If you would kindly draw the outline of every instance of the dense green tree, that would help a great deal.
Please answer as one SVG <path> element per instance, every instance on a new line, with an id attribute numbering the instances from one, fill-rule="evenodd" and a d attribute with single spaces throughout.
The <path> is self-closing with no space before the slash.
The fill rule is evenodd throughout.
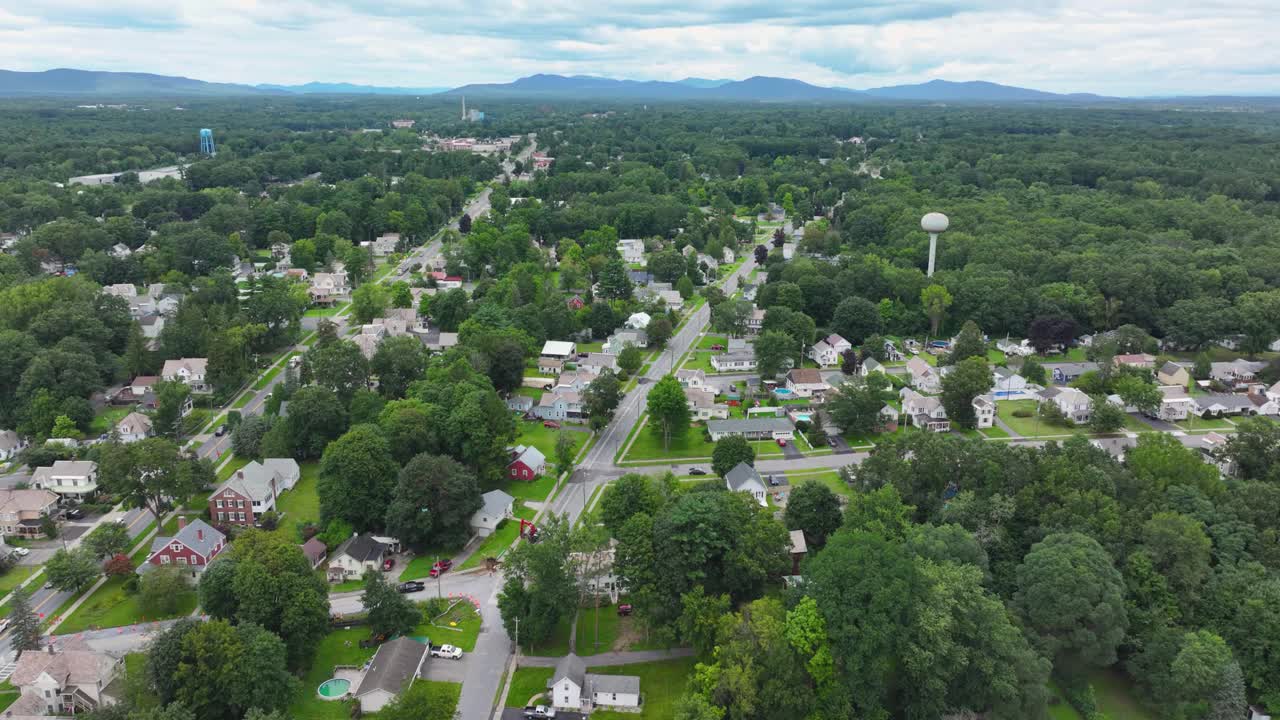
<path id="1" fill-rule="evenodd" d="M 389 502 L 385 506 L 385 525 L 387 532 L 416 547 L 440 546 L 447 547 L 461 546 L 470 534 L 469 519 L 482 505 L 481 492 L 474 473 L 451 458 L 422 453 L 416 456 L 401 469 Z"/>
<path id="2" fill-rule="evenodd" d="M 754 352 L 758 370 L 762 378 L 774 378 L 786 368 L 789 361 L 794 358 L 798 347 L 793 338 L 784 332 L 773 330 L 762 332 L 754 344 Z"/>
<path id="3" fill-rule="evenodd" d="M 361 605 L 366 611 L 371 632 L 375 635 L 395 636 L 408 635 L 422 620 L 423 612 L 385 580 L 378 570 L 367 570 L 363 577 L 364 586 L 360 599 Z"/>
<path id="4" fill-rule="evenodd" d="M 962 427 L 974 427 L 976 420 L 975 411 L 972 403 L 974 398 L 990 391 L 994 384 L 993 376 L 983 356 L 972 356 L 958 362 L 950 373 L 943 375 L 941 399 L 949 419 Z"/>
<path id="5" fill-rule="evenodd" d="M 662 437 L 664 449 L 669 449 L 672 438 L 681 439 L 690 429 L 690 412 L 683 388 L 673 375 L 667 375 L 657 382 L 650 391 L 647 397 L 647 409 L 652 430 Z"/>
<path id="6" fill-rule="evenodd" d="M 317 488 L 322 520 L 341 519 L 351 523 L 358 531 L 377 530 L 384 526 L 384 513 L 392 498 L 398 466 L 394 459 L 388 442 L 375 425 L 361 425 L 355 427 L 329 445 L 324 451 Z"/>
<path id="7" fill-rule="evenodd" d="M 744 463 L 754 466 L 755 456 L 755 450 L 751 443 L 741 436 L 728 436 L 716 442 L 712 458 L 712 467 L 715 474 L 723 477 L 739 464 Z"/>
<path id="8" fill-rule="evenodd" d="M 378 378 L 378 392 L 387 397 L 395 399 L 404 397 L 410 384 L 421 377 L 426 365 L 427 353 L 420 341 L 413 337 L 390 337 L 381 342 L 370 362 L 370 371 Z"/>
<path id="9" fill-rule="evenodd" d="M 807 546 L 815 551 L 820 549 L 826 544 L 827 538 L 835 532 L 842 524 L 842 516 L 838 499 L 833 491 L 822 482 L 802 482 L 790 491 L 784 515 L 784 523 L 789 530 L 803 530 Z"/>
<path id="10" fill-rule="evenodd" d="M 621 385 L 616 374 L 611 370 L 605 369 L 589 383 L 582 393 L 582 397 L 584 408 L 588 414 L 591 427 L 595 430 L 599 431 L 611 422 L 614 413 L 622 398 Z"/>

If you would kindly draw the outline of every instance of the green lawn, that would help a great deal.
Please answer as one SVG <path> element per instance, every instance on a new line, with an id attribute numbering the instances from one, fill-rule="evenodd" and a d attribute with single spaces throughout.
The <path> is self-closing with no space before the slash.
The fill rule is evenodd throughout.
<path id="1" fill-rule="evenodd" d="M 491 535 L 483 540 L 479 546 L 472 554 L 458 569 L 463 570 L 477 567 L 489 557 L 497 557 L 511 545 L 518 538 L 520 524 L 518 520 L 508 519 L 502 521 Z M 524 507 L 522 503 L 517 502 L 515 517 L 530 520 L 537 514 L 532 509 Z"/>
<path id="2" fill-rule="evenodd" d="M 603 601 L 598 609 L 593 607 L 580 610 L 577 622 L 576 643 L 575 653 L 581 656 L 589 656 L 609 652 L 613 649 L 618 638 L 623 618 L 617 613 L 615 605 L 604 604 L 608 601 Z M 595 644 L 598 630 L 599 645 Z"/>
<path id="3" fill-rule="evenodd" d="M 347 309 L 348 304 L 345 304 L 332 307 L 313 307 L 305 311 L 304 317 L 332 317 L 337 315 Z"/>
<path id="4" fill-rule="evenodd" d="M 690 370 L 701 370 L 705 373 L 712 374 L 716 372 L 710 363 L 711 356 L 716 353 L 709 351 L 696 351 L 687 355 L 683 363 L 679 368 Z"/>
<path id="5" fill-rule="evenodd" d="M 348 629 L 334 630 L 324 637 L 319 644 L 310 669 L 303 678 L 288 712 L 290 717 L 312 720 L 347 720 L 351 715 L 351 704 L 347 702 L 321 700 L 317 694 L 317 689 L 321 683 L 333 677 L 334 665 L 361 666 L 375 654 L 375 648 L 359 648 L 359 641 L 368 638 L 370 632 L 366 626 Z"/>
<path id="6" fill-rule="evenodd" d="M 979 430 L 980 434 L 989 439 L 995 439 L 1010 438 L 1009 434 L 1001 428 L 993 425 L 992 427 L 986 428 Z"/>
<path id="7" fill-rule="evenodd" d="M 80 607 L 57 628 L 57 634 L 69 634 L 91 629 L 117 627 L 138 623 L 184 616 L 194 611 L 198 603 L 194 588 L 181 594 L 175 612 L 169 614 L 149 615 L 142 608 L 139 594 L 127 594 L 124 588 L 125 578 L 116 577 L 109 580 L 90 595 Z"/>
<path id="8" fill-rule="evenodd" d="M 535 696 L 546 692 L 546 685 L 554 672 L 554 668 L 534 667 L 521 667 L 513 670 L 510 687 L 507 697 L 506 707 L 514 707 L 523 708 Z"/>
<path id="9" fill-rule="evenodd" d="M 300 479 L 293 488 L 278 496 L 277 501 L 277 510 L 284 515 L 279 528 L 288 528 L 290 532 L 294 532 L 298 521 L 312 521 L 318 523 L 320 518 L 320 510 L 317 489 L 320 466 L 317 462 L 300 463 Z"/>
<path id="10" fill-rule="evenodd" d="M 287 367 L 288 360 L 285 360 L 269 370 L 258 379 L 252 386 L 252 390 L 262 390 L 277 376 Z M 300 355 L 298 352 L 292 352 L 287 356 L 290 358 Z"/>
<path id="11" fill-rule="evenodd" d="M 2 712 L 17 700 L 20 695 L 20 691 L 7 680 L 0 684 L 0 712 Z"/>
<path id="12" fill-rule="evenodd" d="M 38 566 L 31 566 L 15 565 L 0 575 L 0 597 L 4 596 L 11 592 L 16 588 L 24 581 L 31 576 L 42 569 Z"/>
<path id="13" fill-rule="evenodd" d="M 583 343 L 582 342 L 576 343 L 578 353 L 589 352 L 594 352 L 598 353 L 603 352 L 603 341 Z"/>
<path id="14" fill-rule="evenodd" d="M 852 488 L 841 479 L 838 471 L 832 470 L 813 474 L 787 474 L 788 483 L 796 486 L 808 482 L 818 482 L 827 486 L 836 494 L 852 498 L 854 494 Z"/>
<path id="15" fill-rule="evenodd" d="M 473 651 L 482 625 L 482 618 L 472 605 L 466 600 L 461 600 L 452 609 L 433 623 L 430 618 L 424 618 L 412 634 L 416 636 L 429 638 L 433 644 L 450 644 L 458 647 L 467 652 Z"/>
<path id="16" fill-rule="evenodd" d="M 592 667 L 587 670 L 595 674 L 618 675 L 633 675 L 639 677 L 643 699 L 641 714 L 602 711 L 592 712 L 591 717 L 595 720 L 634 720 L 638 717 L 644 720 L 664 720 L 674 716 L 674 706 L 679 697 L 684 693 L 696 662 L 695 658 L 680 658 L 670 660 L 619 666 Z"/>
<path id="17" fill-rule="evenodd" d="M 233 455 L 217 473 L 217 481 L 220 483 L 228 479 L 236 472 L 252 461 L 252 458 L 244 458 Z"/>
<path id="18" fill-rule="evenodd" d="M 1036 400 L 998 400 L 997 405 L 997 416 L 1021 436 L 1028 437 L 1059 435 L 1067 435 L 1083 433 L 1084 429 L 1080 427 L 1070 428 L 1057 425 L 1051 425 L 1035 416 L 1037 405 Z M 1028 410 L 1033 413 L 1033 417 L 1014 417 L 1013 412 L 1017 410 Z"/>
<path id="19" fill-rule="evenodd" d="M 988 363 L 993 366 L 997 366 L 1004 365 L 1007 360 L 1005 353 L 994 348 L 989 348 L 986 355 Z"/>
<path id="20" fill-rule="evenodd" d="M 1052 355 L 1037 355 L 1033 356 L 1036 361 L 1041 363 L 1070 362 L 1083 362 L 1087 361 L 1086 349 L 1082 347 L 1075 347 L 1066 352 Z"/>
<path id="21" fill-rule="evenodd" d="M 718 345 L 725 346 L 727 343 L 727 336 L 723 335 L 707 335 L 702 337 L 696 346 L 697 349 L 702 350 L 710 350 L 713 345 Z"/>
<path id="22" fill-rule="evenodd" d="M 517 436 L 513 444 L 531 445 L 541 451 L 548 461 L 548 467 L 545 473 L 554 474 L 555 448 L 559 433 L 563 431 L 574 441 L 575 451 L 588 436 L 588 433 L 570 429 L 558 430 L 544 427 L 541 420 L 517 420 Z"/>
<path id="23" fill-rule="evenodd" d="M 524 655 L 551 656 L 556 657 L 566 655 L 570 651 L 569 640 L 573 618 L 572 608 L 566 608 L 565 614 L 557 624 L 549 638 L 537 644 L 531 645 L 527 640 L 522 643 Z"/>
<path id="24" fill-rule="evenodd" d="M 662 436 L 651 426 L 647 425 L 636 433 L 633 443 L 624 456 L 624 462 L 643 460 L 673 460 L 683 458 L 710 458 L 716 444 L 704 439 L 702 429 L 696 426 L 689 429 L 683 437 L 672 438 L 669 449 L 664 449 Z"/>
<path id="25" fill-rule="evenodd" d="M 125 407 L 106 407 L 100 410 L 95 416 L 89 427 L 89 436 L 94 437 L 107 433 L 127 415 L 134 410 L 130 405 Z"/>
<path id="26" fill-rule="evenodd" d="M 1186 431 L 1206 431 L 1213 430 L 1234 429 L 1236 425 L 1225 418 L 1202 418 L 1191 415 L 1189 415 L 1187 419 L 1173 424 Z"/>
<path id="27" fill-rule="evenodd" d="M 501 488 L 517 500 L 544 502 L 550 494 L 557 479 L 549 473 L 545 473 L 533 481 L 509 480 Z"/>
<path id="28" fill-rule="evenodd" d="M 1094 690 L 1098 710 L 1110 720 L 1155 720 L 1155 715 L 1146 710 L 1132 694 L 1131 682 L 1119 671 L 1113 669 L 1097 671 L 1091 675 L 1090 680 Z"/>

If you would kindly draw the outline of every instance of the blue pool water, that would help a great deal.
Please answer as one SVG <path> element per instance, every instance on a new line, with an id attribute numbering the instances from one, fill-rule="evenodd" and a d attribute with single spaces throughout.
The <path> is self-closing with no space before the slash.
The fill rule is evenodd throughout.
<path id="1" fill-rule="evenodd" d="M 790 390 L 786 388 L 777 388 L 773 390 L 774 394 L 778 396 L 787 396 L 791 394 Z"/>

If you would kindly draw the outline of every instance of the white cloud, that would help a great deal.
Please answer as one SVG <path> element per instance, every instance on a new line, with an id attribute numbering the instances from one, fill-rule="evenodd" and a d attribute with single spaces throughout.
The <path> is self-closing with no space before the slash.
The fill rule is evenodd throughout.
<path id="1" fill-rule="evenodd" d="M 316 80 L 392 85 L 436 86 L 505 81 L 537 71 L 670 80 L 691 76 L 744 78 L 755 74 L 794 77 L 815 83 L 859 88 L 939 78 L 958 80 L 980 79 L 1052 90 L 1138 95 L 1176 93 L 1275 92 L 1280 86 L 1280 51 L 1264 34 L 1275 21 L 1275 0 L 1248 0 L 1211 4 L 1190 0 L 927 0 L 911 3 L 883 0 L 828 1 L 718 0 L 699 3 L 659 2 L 593 3 L 565 0 L 499 2 L 451 0 L 113 0 L 0 0 L 0 67 L 24 70 L 71 67 L 180 74 L 214 81 L 295 83 Z"/>

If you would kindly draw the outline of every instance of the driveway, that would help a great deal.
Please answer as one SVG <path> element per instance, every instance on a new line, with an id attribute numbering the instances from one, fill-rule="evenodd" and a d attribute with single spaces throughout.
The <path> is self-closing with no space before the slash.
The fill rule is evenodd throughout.
<path id="1" fill-rule="evenodd" d="M 796 447 L 794 441 L 788 441 L 786 445 L 781 448 L 785 458 L 789 460 L 794 459 L 800 459 L 806 456 Z"/>
<path id="2" fill-rule="evenodd" d="M 833 454 L 849 454 L 854 452 L 845 439 L 838 434 L 832 433 L 827 434 L 828 443 L 833 450 Z"/>
<path id="3" fill-rule="evenodd" d="M 1155 418 L 1149 417 L 1142 413 L 1128 413 L 1131 417 L 1148 426 L 1158 431 L 1180 435 L 1185 434 L 1180 428 L 1168 422 Z"/>
<path id="4" fill-rule="evenodd" d="M 441 658 L 429 658 L 426 669 L 426 678 L 433 681 L 440 681 L 460 683 L 464 682 L 468 675 L 470 655 L 464 652 L 463 657 L 456 660 Z"/>
<path id="5" fill-rule="evenodd" d="M 524 720 L 523 708 L 505 708 L 501 716 L 502 720 Z M 569 712 L 561 711 L 556 714 L 556 720 L 585 720 L 588 716 L 582 713 Z"/>

